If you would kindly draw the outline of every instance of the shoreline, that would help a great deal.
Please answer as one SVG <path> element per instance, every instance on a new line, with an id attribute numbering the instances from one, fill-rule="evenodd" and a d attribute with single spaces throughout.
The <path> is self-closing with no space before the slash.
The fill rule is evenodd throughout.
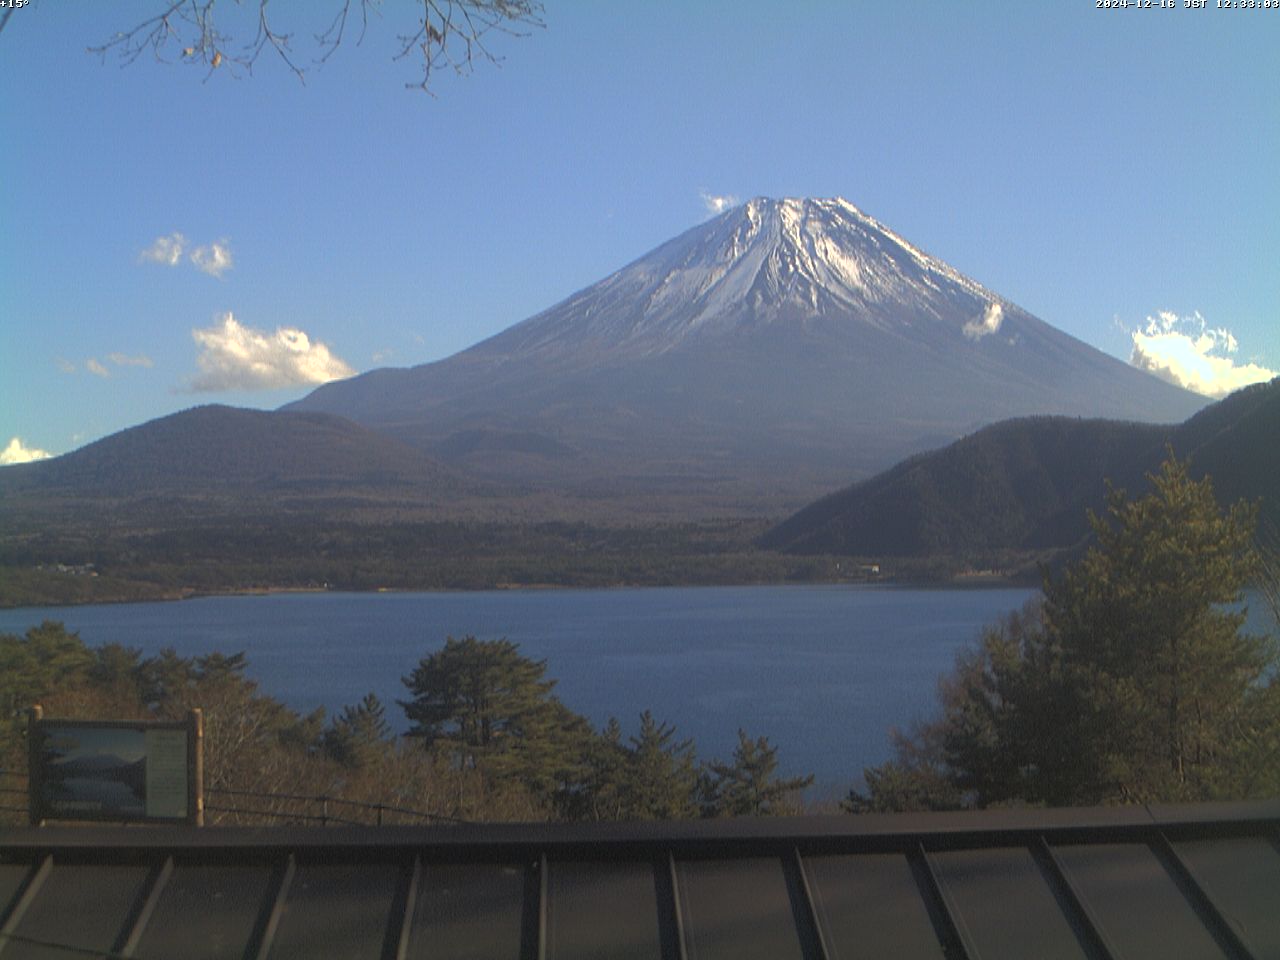
<path id="1" fill-rule="evenodd" d="M 6 611 L 71 608 L 84 606 L 174 603 L 190 600 L 235 597 L 261 597 L 291 595 L 474 594 L 489 592 L 530 592 L 740 588 L 759 587 L 867 586 L 924 590 L 988 590 L 1038 587 L 1040 582 L 1011 575 L 957 576 L 950 578 L 924 577 L 882 577 L 862 579 L 761 579 L 714 582 L 679 580 L 658 583 L 637 581 L 564 583 L 503 581 L 481 586 L 382 586 L 365 588 L 341 586 L 261 586 L 207 590 L 192 588 L 160 591 L 152 595 L 114 596 L 108 594 L 63 601 L 0 602 L 0 610 Z"/>

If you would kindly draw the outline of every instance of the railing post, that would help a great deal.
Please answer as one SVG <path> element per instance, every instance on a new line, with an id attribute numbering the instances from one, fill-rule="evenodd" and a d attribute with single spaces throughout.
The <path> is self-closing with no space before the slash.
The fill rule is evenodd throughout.
<path id="1" fill-rule="evenodd" d="M 41 793 L 42 789 L 41 776 L 43 768 L 39 730 L 39 724 L 43 717 L 43 707 L 39 704 L 35 704 L 30 709 L 28 716 L 28 797 L 29 821 L 32 826 L 43 826 L 41 803 Z"/>
<path id="2" fill-rule="evenodd" d="M 204 827 L 204 772 L 203 753 L 204 731 L 202 708 L 192 708 L 188 714 L 189 733 L 188 738 L 188 802 L 189 806 L 188 813 L 189 822 L 196 827 Z"/>

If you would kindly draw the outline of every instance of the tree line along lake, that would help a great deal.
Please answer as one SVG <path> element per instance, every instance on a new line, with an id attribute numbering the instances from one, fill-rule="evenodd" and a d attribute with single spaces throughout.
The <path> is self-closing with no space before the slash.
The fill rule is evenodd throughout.
<path id="1" fill-rule="evenodd" d="M 408 695 L 400 680 L 449 636 L 512 640 L 526 657 L 545 660 L 561 701 L 599 726 L 615 715 L 629 735 L 646 709 L 695 741 L 699 757 L 729 759 L 741 728 L 754 737 L 765 735 L 779 748 L 781 773 L 817 775 L 817 796 L 833 795 L 861 781 L 862 769 L 890 756 L 889 730 L 930 716 L 938 678 L 951 669 L 958 652 L 975 644 L 984 628 L 1039 593 L 1026 588 L 932 589 L 883 585 L 828 585 L 392 593 L 313 593 L 201 598 L 174 602 L 9 609 L 0 611 L 0 631 L 18 634 L 46 619 L 61 621 L 92 647 L 115 642 L 152 655 L 169 646 L 183 656 L 244 651 L 260 689 L 304 713 L 323 706 L 330 715 L 372 691 L 388 705 L 388 715 L 401 731 L 408 725 L 395 703 Z M 1258 597 L 1251 597 L 1250 630 L 1274 629 Z"/>

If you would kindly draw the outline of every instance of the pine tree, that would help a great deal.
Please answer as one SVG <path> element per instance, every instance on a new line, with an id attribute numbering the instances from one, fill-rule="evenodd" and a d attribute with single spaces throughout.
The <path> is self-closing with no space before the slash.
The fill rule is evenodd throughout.
<path id="1" fill-rule="evenodd" d="M 1259 571 L 1252 540 L 1256 510 L 1244 502 L 1220 511 L 1208 478 L 1196 482 L 1170 453 L 1145 496 L 1134 500 L 1121 490 L 1110 490 L 1105 516 L 1090 516 L 1096 543 L 1079 563 L 1045 584 L 1043 603 L 988 629 L 978 650 L 960 657 L 955 672 L 941 684 L 942 717 L 906 740 L 894 761 L 866 772 L 870 796 L 851 795 L 850 806 L 875 810 L 898 799 L 926 803 L 947 796 L 940 779 L 956 791 L 956 800 L 981 806 L 1012 802 L 1071 804 L 1245 798 L 1280 791 L 1280 665 L 1275 638 L 1245 635 L 1242 590 Z"/>
<path id="2" fill-rule="evenodd" d="M 380 757 L 388 757 L 393 747 L 392 729 L 385 715 L 385 707 L 374 693 L 368 693 L 359 704 L 345 706 L 323 735 L 321 743 L 324 752 L 344 766 L 359 768 L 372 766 Z"/>
<path id="3" fill-rule="evenodd" d="M 797 812 L 796 794 L 813 783 L 814 776 L 779 778 L 774 775 L 778 765 L 777 751 L 764 736 L 754 740 L 739 728 L 739 743 L 735 749 L 731 763 L 712 761 L 705 765 L 702 778 L 702 807 L 705 816 L 779 815 Z"/>
<path id="4" fill-rule="evenodd" d="M 1046 586 L 1045 634 L 1060 663 L 1062 695 L 1057 705 L 1081 738 L 1076 774 L 1094 799 L 1107 800 L 1196 799 L 1224 795 L 1239 778 L 1251 742 L 1262 732 L 1267 700 L 1277 692 L 1268 679 L 1275 664 L 1274 648 L 1263 638 L 1243 634 L 1242 591 L 1256 567 L 1251 539 L 1257 510 L 1243 502 L 1220 512 L 1209 479 L 1191 480 L 1185 464 L 1170 456 L 1152 479 L 1153 492 L 1134 501 L 1117 489 L 1110 492 L 1106 517 L 1091 517 L 1097 544 L 1077 567 Z"/>
<path id="5" fill-rule="evenodd" d="M 692 739 L 676 740 L 674 726 L 656 721 L 647 709 L 641 715 L 641 726 L 638 735 L 630 738 L 631 747 L 624 775 L 626 802 L 623 807 L 623 818 L 628 819 L 678 819 L 691 817 L 697 812 L 696 795 L 698 780 Z"/>
<path id="6" fill-rule="evenodd" d="M 449 637 L 442 649 L 420 661 L 419 666 L 403 681 L 414 699 L 399 702 L 413 724 L 408 735 L 420 738 L 426 747 L 445 753 L 460 769 L 477 769 L 496 781 L 516 779 L 543 800 L 554 802 L 559 794 L 576 790 L 585 774 L 585 754 L 593 732 L 585 719 L 565 707 L 552 693 L 556 681 L 544 679 L 546 662 L 521 657 L 517 645 L 506 640 L 482 641 L 470 636 L 459 640 Z"/>

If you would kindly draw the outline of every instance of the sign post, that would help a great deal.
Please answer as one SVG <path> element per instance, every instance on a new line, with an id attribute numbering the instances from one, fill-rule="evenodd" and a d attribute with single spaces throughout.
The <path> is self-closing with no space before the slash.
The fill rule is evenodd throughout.
<path id="1" fill-rule="evenodd" d="M 193 710 L 181 721 L 96 721 L 45 719 L 39 704 L 31 709 L 29 724 L 29 791 L 30 819 L 34 826 L 53 819 L 203 825 L 203 734 L 202 711 Z"/>

